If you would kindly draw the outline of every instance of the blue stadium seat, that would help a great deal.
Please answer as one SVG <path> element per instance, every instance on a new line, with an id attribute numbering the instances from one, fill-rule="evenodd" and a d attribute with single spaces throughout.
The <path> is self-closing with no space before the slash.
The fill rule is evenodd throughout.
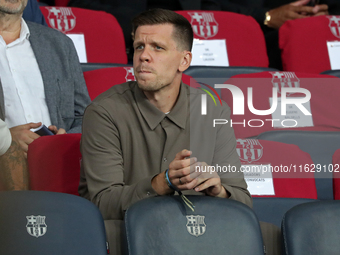
<path id="1" fill-rule="evenodd" d="M 290 209 L 297 205 L 309 202 L 316 201 L 318 200 L 302 198 L 282 198 L 272 197 L 274 198 L 266 197 L 254 197 L 253 200 L 253 208 L 260 222 L 261 221 L 271 223 L 279 227 L 280 227 L 284 214 Z"/>
<path id="2" fill-rule="evenodd" d="M 81 63 L 81 67 L 83 72 L 95 70 L 104 68 L 115 67 L 125 67 L 129 66 L 128 64 L 124 64 L 106 63 Z"/>
<path id="3" fill-rule="evenodd" d="M 289 255 L 297 255 L 323 254 L 332 255 L 339 254 L 340 248 L 339 235 L 340 237 L 340 224 L 339 220 L 340 210 L 340 201 L 318 201 L 320 202 L 307 203 L 294 207 L 286 213 L 282 222 L 282 232 L 284 239 L 284 254 Z"/>
<path id="4" fill-rule="evenodd" d="M 182 255 L 187 254 L 204 255 L 212 253 L 215 255 L 250 255 L 263 254 L 263 247 L 261 233 L 259 223 L 253 211 L 247 206 L 239 202 L 233 200 L 209 197 L 205 196 L 187 196 L 195 205 L 195 211 L 193 212 L 187 208 L 179 196 L 163 196 L 145 199 L 134 204 L 126 211 L 125 218 L 125 226 L 127 245 L 127 254 L 139 255 L 152 254 L 171 254 Z"/>
<path id="5" fill-rule="evenodd" d="M 86 199 L 73 195 L 61 193 L 40 191 L 5 191 L 0 193 L 0 254 L 7 255 L 25 255 L 29 254 L 40 255 L 73 255 L 77 254 L 88 255 L 102 255 L 107 254 L 105 229 L 103 219 L 97 207 Z"/>
<path id="6" fill-rule="evenodd" d="M 321 74 L 325 74 L 335 76 L 339 78 L 340 78 L 340 70 L 339 69 L 337 70 L 329 70 L 322 72 L 321 73 Z"/>

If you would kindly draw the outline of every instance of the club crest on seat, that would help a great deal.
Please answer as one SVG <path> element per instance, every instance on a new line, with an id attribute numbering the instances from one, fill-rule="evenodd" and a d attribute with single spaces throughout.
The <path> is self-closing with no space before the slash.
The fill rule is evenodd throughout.
<path id="1" fill-rule="evenodd" d="M 64 33 L 70 31 L 75 28 L 76 22 L 76 18 L 74 14 L 73 13 L 71 8 L 59 7 L 45 7 L 47 8 L 49 12 L 48 17 L 49 24 L 54 28 Z"/>
<path id="2" fill-rule="evenodd" d="M 218 32 L 218 24 L 214 17 L 214 14 L 210 12 L 188 12 L 188 13 L 191 17 L 191 23 L 194 34 L 205 39 L 211 38 L 215 36 Z"/>
<path id="3" fill-rule="evenodd" d="M 194 215 L 189 215 L 185 217 L 187 218 L 187 223 L 188 224 L 186 224 L 188 232 L 192 235 L 197 237 L 204 234 L 206 230 L 206 225 L 204 221 L 205 217 L 206 216 Z"/>
<path id="4" fill-rule="evenodd" d="M 46 216 L 39 216 L 41 215 L 36 216 L 30 215 L 32 216 L 26 216 L 27 220 L 27 224 L 26 227 L 27 231 L 30 235 L 35 237 L 37 238 L 42 236 L 46 234 L 47 230 L 47 226 L 45 222 L 45 220 Z"/>

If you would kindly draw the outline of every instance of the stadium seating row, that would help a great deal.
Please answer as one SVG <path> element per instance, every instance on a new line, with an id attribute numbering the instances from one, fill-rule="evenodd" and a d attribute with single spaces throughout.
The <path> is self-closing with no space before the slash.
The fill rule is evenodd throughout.
<path id="1" fill-rule="evenodd" d="M 246 179 L 250 187 L 257 186 L 250 189 L 254 198 L 254 209 L 260 219 L 278 225 L 286 209 L 310 199 L 333 199 L 333 191 L 335 199 L 340 199 L 339 158 L 340 149 L 332 153 L 334 147 L 324 152 L 325 147 L 320 142 L 320 151 L 315 150 L 314 157 L 318 157 L 321 163 L 314 162 L 309 154 L 293 144 L 265 140 L 245 139 L 237 139 L 237 151 L 244 169 Z M 30 176 L 30 188 L 34 190 L 59 192 L 77 195 L 80 175 L 80 168 L 81 154 L 79 148 L 81 134 L 66 134 L 68 135 L 50 136 L 41 137 L 31 144 L 28 153 L 28 161 Z M 310 134 L 306 131 L 302 131 L 295 136 L 301 137 L 310 135 L 316 139 L 326 142 L 334 138 L 330 132 Z M 264 176 L 259 175 L 261 170 L 268 169 L 269 166 L 272 174 Z M 327 177 L 319 177 L 318 169 L 328 172 Z M 264 192 L 264 187 L 271 188 L 271 193 Z M 300 138 L 300 146 L 306 146 Z M 268 211 L 268 207 L 272 207 L 273 211 Z M 307 147 L 310 141 L 306 139 Z M 58 147 L 58 154 L 54 149 Z M 337 139 L 339 139 L 339 133 L 337 133 Z M 331 160 L 333 155 L 333 165 Z M 251 174 L 256 174 L 256 178 Z"/>
<path id="2" fill-rule="evenodd" d="M 282 159 L 277 165 L 291 165 L 295 167 L 295 171 L 299 170 L 297 166 L 308 164 L 312 166 L 314 165 L 325 169 L 313 169 L 309 174 L 311 178 L 315 178 L 317 189 L 317 196 L 307 188 L 304 196 L 299 192 L 299 198 L 326 199 L 333 199 L 333 194 L 332 181 L 333 171 L 327 169 L 331 167 L 332 162 L 331 158 L 335 151 L 339 148 L 339 126 L 335 121 L 332 114 L 327 115 L 326 108 L 322 107 L 323 103 L 331 105 L 330 110 L 338 103 L 334 92 L 340 87 L 334 84 L 334 91 L 328 90 L 330 97 L 321 98 L 322 90 L 326 85 L 323 85 L 319 91 L 313 91 L 313 102 L 319 103 L 311 105 L 313 112 L 319 112 L 320 119 L 319 121 L 320 125 L 313 127 L 312 131 L 306 132 L 306 127 L 296 128 L 294 130 L 280 129 L 278 128 L 266 129 L 250 127 L 246 130 L 242 125 L 235 125 L 234 128 L 237 138 L 239 138 L 239 150 L 243 145 L 244 149 L 255 147 L 246 138 L 250 136 L 257 137 L 262 140 L 270 140 L 288 144 L 295 144 L 303 151 L 309 153 L 312 157 L 311 161 L 305 160 L 295 163 L 291 160 Z M 113 67 L 111 68 L 105 68 L 84 72 L 85 78 L 91 99 L 110 88 L 114 84 L 122 83 L 134 79 L 133 71 L 132 67 Z M 264 68 L 257 68 L 227 67 L 223 68 L 209 67 L 207 71 L 215 72 L 215 76 L 224 74 L 231 75 L 234 71 L 238 73 L 243 72 L 262 71 Z M 271 74 L 277 72 L 261 72 L 261 73 L 242 75 L 247 79 L 255 76 L 255 82 L 258 77 L 264 77 L 265 82 L 257 82 L 256 89 L 263 87 L 269 89 L 274 86 L 272 82 Z M 264 93 L 258 93 L 255 98 L 259 103 L 266 102 L 269 109 L 269 96 Z M 200 85 L 188 75 L 183 75 L 183 81 L 194 86 Z M 200 75 L 202 71 L 201 67 L 192 67 L 190 71 L 193 76 L 197 70 Z M 313 87 L 307 82 L 303 83 L 307 88 L 312 87 L 314 90 L 318 85 L 317 81 Z M 231 78 L 228 82 L 234 79 L 237 85 L 242 89 L 242 85 L 247 86 L 247 83 L 241 83 L 237 84 L 237 79 Z M 250 161 L 240 155 L 240 159 L 246 164 L 250 164 Z M 224 97 L 222 92 L 222 99 L 226 100 L 231 107 L 233 102 Z M 254 115 L 247 118 L 266 119 L 262 116 L 256 116 Z M 277 150 L 274 145 L 272 151 L 285 151 L 282 146 Z M 340 80 L 337 78 L 330 78 L 326 75 L 327 81 Z M 271 162 L 263 159 L 259 161 L 259 157 L 253 162 Z M 313 82 L 315 77 L 319 77 L 318 75 L 306 76 L 311 78 Z M 285 77 L 282 81 L 288 83 L 289 79 Z M 289 80 L 293 81 L 299 78 L 295 76 Z M 295 189 L 289 189 L 293 194 L 297 192 Z M 249 135 L 245 135 L 253 130 L 257 131 Z M 77 194 L 76 188 L 70 193 Z M 325 110 L 326 113 L 321 113 L 320 108 Z M 88 69 L 88 63 L 84 66 Z M 279 74 L 285 74 L 285 72 L 279 72 Z M 79 162 L 75 166 L 79 168 Z M 75 180 L 80 179 L 77 175 Z M 54 183 L 58 186 L 61 183 Z M 285 190 L 282 194 L 287 194 Z M 334 132 L 325 132 L 330 130 Z M 50 157 L 46 156 L 46 160 Z M 314 123 L 319 123 L 315 120 Z M 300 77 L 302 82 L 304 80 Z"/>
<path id="3" fill-rule="evenodd" d="M 191 254 L 206 255 L 212 251 L 216 254 L 229 254 L 233 255 L 264 254 L 264 249 L 259 221 L 253 211 L 245 205 L 237 201 L 203 196 L 190 196 L 189 198 L 195 205 L 195 212 L 188 211 L 179 196 L 162 196 L 142 200 L 134 204 L 126 211 L 124 220 L 125 230 L 123 236 L 125 254 L 137 255 L 152 254 Z M 1 239 L 0 248 L 0 254 L 33 254 L 40 255 L 47 254 L 56 255 L 63 254 L 67 255 L 76 254 L 109 254 L 111 248 L 106 241 L 104 222 L 98 208 L 86 199 L 67 194 L 39 191 L 13 191 L 0 193 L 0 235 Z M 282 219 L 282 246 L 284 253 L 288 255 L 321 254 L 338 254 L 340 247 L 338 240 L 339 230 L 338 216 L 340 212 L 340 201 L 313 201 L 295 206 L 286 211 Z"/>
<path id="4" fill-rule="evenodd" d="M 286 22 L 280 29 L 279 45 L 282 51 L 283 71 L 310 73 L 318 73 L 333 69 L 340 69 L 340 65 L 331 65 L 330 54 L 336 59 L 338 47 L 336 41 L 340 38 L 339 29 L 340 16 L 320 16 L 302 19 L 298 19 Z M 252 17 L 229 12 L 215 11 L 196 11 L 176 11 L 191 21 L 195 39 L 204 40 L 225 40 L 229 66 L 268 67 L 268 60 L 265 43 L 264 36 L 259 25 Z M 94 63 L 116 63 L 127 64 L 124 37 L 120 25 L 112 15 L 104 12 L 72 7 L 48 6 L 40 6 L 41 10 L 49 26 L 67 34 L 83 34 L 86 48 L 87 62 Z M 329 42 L 334 42 L 334 45 L 328 45 Z"/>

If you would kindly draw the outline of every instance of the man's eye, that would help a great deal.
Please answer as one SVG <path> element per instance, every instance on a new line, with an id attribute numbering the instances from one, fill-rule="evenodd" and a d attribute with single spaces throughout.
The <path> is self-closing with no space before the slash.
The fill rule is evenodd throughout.
<path id="1" fill-rule="evenodd" d="M 135 49 L 138 50 L 143 49 L 145 47 L 143 45 L 139 45 L 138 47 L 137 45 Z"/>
<path id="2" fill-rule="evenodd" d="M 155 46 L 156 49 L 159 50 L 163 49 L 163 48 L 159 46 Z"/>

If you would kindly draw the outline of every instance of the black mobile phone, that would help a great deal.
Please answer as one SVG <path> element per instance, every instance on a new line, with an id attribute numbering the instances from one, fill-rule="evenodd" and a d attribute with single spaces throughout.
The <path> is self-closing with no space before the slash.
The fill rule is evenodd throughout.
<path id="1" fill-rule="evenodd" d="M 319 0 L 310 0 L 308 4 L 307 2 L 307 6 L 311 6 L 314 7 L 314 6 L 319 4 Z"/>
<path id="2" fill-rule="evenodd" d="M 54 135 L 54 133 L 50 130 L 43 124 L 44 125 L 42 125 L 35 131 L 34 132 L 39 135 L 42 136 L 50 135 Z"/>

